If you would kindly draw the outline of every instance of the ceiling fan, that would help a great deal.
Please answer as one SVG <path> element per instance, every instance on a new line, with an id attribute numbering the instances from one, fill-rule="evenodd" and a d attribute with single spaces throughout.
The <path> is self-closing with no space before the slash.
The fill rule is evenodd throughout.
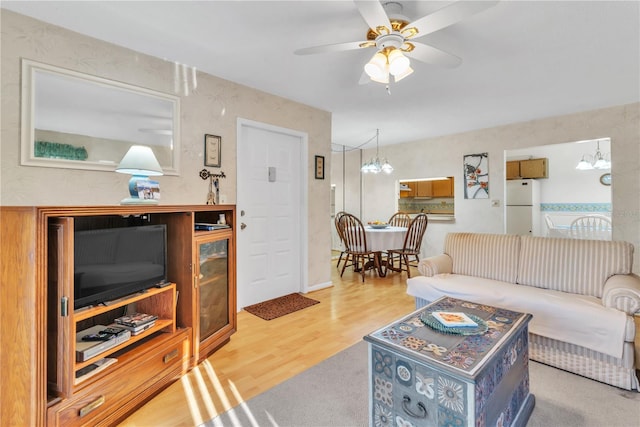
<path id="1" fill-rule="evenodd" d="M 393 1 L 381 3 L 377 1 L 365 0 L 355 0 L 356 7 L 369 27 L 365 40 L 310 47 L 296 50 L 294 54 L 301 55 L 334 52 L 374 47 L 377 51 L 365 66 L 362 83 L 368 81 L 367 77 L 376 82 L 388 84 L 390 74 L 396 83 L 411 74 L 413 70 L 410 65 L 409 57 L 426 63 L 452 68 L 462 63 L 459 57 L 423 43 L 414 40 L 454 24 L 470 16 L 494 6 L 499 1 L 458 1 L 411 22 L 402 15 L 402 4 Z"/>

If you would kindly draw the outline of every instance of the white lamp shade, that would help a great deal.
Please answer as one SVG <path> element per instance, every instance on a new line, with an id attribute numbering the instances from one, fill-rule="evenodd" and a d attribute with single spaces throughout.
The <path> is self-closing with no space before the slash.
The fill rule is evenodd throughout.
<path id="1" fill-rule="evenodd" d="M 404 74 L 410 66 L 410 62 L 408 58 L 398 49 L 393 49 L 388 55 L 389 71 L 392 75 L 396 76 Z"/>
<path id="2" fill-rule="evenodd" d="M 163 171 L 153 152 L 149 146 L 133 145 L 125 155 L 118 166 L 115 171 L 120 173 L 124 173 L 134 175 L 155 176 L 159 176 L 163 175 Z"/>
<path id="3" fill-rule="evenodd" d="M 367 74 L 372 80 L 377 81 L 384 80 L 386 77 L 388 81 L 387 59 L 385 55 L 381 52 L 377 52 L 365 66 L 364 69 Z"/>
<path id="4" fill-rule="evenodd" d="M 410 67 L 408 67 L 406 71 L 404 73 L 397 75 L 394 76 L 395 82 L 398 82 L 408 76 L 412 74 L 415 71 Z"/>
<path id="5" fill-rule="evenodd" d="M 382 166 L 381 165 L 381 169 L 384 173 L 388 174 L 392 173 L 394 169 L 393 168 L 389 162 L 385 159 L 382 161 L 384 162 Z"/>
<path id="6" fill-rule="evenodd" d="M 371 80 L 375 82 L 380 83 L 386 84 L 389 83 L 389 74 L 387 73 L 381 78 L 377 78 L 371 77 Z"/>
<path id="7" fill-rule="evenodd" d="M 577 170 L 590 170 L 594 168 L 592 164 L 583 157 L 576 167 Z"/>
<path id="8" fill-rule="evenodd" d="M 594 163 L 593 168 L 598 169 L 609 169 L 610 167 L 610 163 L 605 160 L 601 158 Z"/>

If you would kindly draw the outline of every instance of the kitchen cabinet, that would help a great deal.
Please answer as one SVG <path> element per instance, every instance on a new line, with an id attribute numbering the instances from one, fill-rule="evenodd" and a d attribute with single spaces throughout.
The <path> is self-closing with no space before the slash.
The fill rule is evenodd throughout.
<path id="1" fill-rule="evenodd" d="M 416 183 L 416 196 L 414 197 L 432 197 L 433 189 L 433 185 L 431 184 L 435 181 L 419 181 L 417 182 Z"/>
<path id="2" fill-rule="evenodd" d="M 432 197 L 453 197 L 454 189 L 453 183 L 455 178 L 450 177 L 446 179 L 432 181 Z"/>
<path id="3" fill-rule="evenodd" d="M 506 179 L 519 179 L 520 177 L 520 161 L 507 161 L 506 164 Z"/>
<path id="4" fill-rule="evenodd" d="M 547 178 L 547 158 L 538 158 L 540 159 L 522 160 L 520 162 L 520 174 L 522 178 Z"/>
<path id="5" fill-rule="evenodd" d="M 447 177 L 447 178 L 435 180 L 428 180 L 405 182 L 401 183 L 411 189 L 408 191 L 400 191 L 400 198 L 419 198 L 442 197 L 454 197 L 454 177 Z"/>
<path id="6" fill-rule="evenodd" d="M 417 182 L 403 182 L 402 184 L 408 188 L 408 190 L 406 190 L 400 191 L 400 198 L 411 198 L 416 196 L 417 192 Z"/>
<path id="7" fill-rule="evenodd" d="M 535 179 L 548 177 L 548 158 L 536 158 L 538 159 L 533 159 L 514 161 L 506 161 L 506 179 L 515 179 L 528 178 Z"/>
<path id="8" fill-rule="evenodd" d="M 445 179 L 423 181 L 419 181 L 417 187 L 417 192 L 416 197 L 448 198 L 454 196 L 454 185 L 453 187 L 454 177 L 449 177 Z"/>

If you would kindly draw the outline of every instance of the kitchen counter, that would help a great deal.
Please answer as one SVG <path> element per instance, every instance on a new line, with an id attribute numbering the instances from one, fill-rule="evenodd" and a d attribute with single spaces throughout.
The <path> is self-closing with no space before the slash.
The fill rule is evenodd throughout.
<path id="1" fill-rule="evenodd" d="M 429 221 L 451 221 L 455 220 L 455 216 L 452 214 L 427 214 L 427 217 Z"/>
<path id="2" fill-rule="evenodd" d="M 427 213 L 427 217 L 429 221 L 451 221 L 455 220 L 455 218 L 454 214 L 449 213 L 445 214 Z M 420 212 L 415 212 L 417 213 L 409 213 L 409 215 L 412 219 Z"/>

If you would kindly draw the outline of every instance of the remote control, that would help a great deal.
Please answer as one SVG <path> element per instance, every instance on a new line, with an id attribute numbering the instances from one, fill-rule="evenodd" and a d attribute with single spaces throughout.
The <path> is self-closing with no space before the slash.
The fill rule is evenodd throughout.
<path id="1" fill-rule="evenodd" d="M 108 340 L 113 338 L 114 336 L 113 334 L 103 333 L 105 332 L 101 332 L 96 334 L 91 334 L 83 336 L 82 339 L 84 341 L 108 341 Z"/>

